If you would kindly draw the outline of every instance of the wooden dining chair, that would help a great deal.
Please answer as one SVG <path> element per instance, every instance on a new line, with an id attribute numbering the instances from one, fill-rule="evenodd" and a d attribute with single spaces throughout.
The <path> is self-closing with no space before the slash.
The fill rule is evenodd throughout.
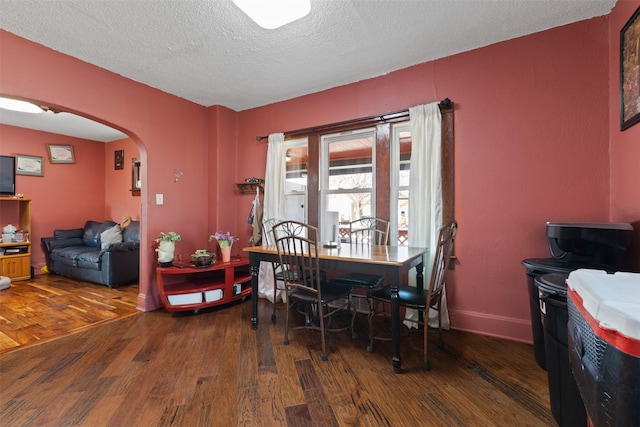
<path id="1" fill-rule="evenodd" d="M 420 324 L 423 329 L 423 370 L 430 370 L 428 359 L 428 329 L 429 309 L 435 309 L 438 313 L 439 348 L 443 346 L 441 323 L 441 310 L 442 296 L 445 283 L 445 275 L 451 256 L 458 227 L 457 221 L 453 220 L 446 224 L 440 229 L 436 248 L 436 252 L 430 281 L 426 290 L 418 287 L 404 286 L 399 287 L 398 297 L 400 306 L 415 309 L 422 313 L 423 321 L 411 319 L 405 319 Z M 374 308 L 369 317 L 370 341 L 367 351 L 373 351 L 374 339 L 383 339 L 387 340 L 391 338 L 376 337 L 373 331 L 373 320 L 376 315 L 390 316 L 386 311 L 378 311 L 379 303 L 390 303 L 391 295 L 391 289 L 388 285 L 372 293 Z"/>
<path id="2" fill-rule="evenodd" d="M 294 228 L 301 234 L 279 234 L 275 227 L 276 245 L 286 291 L 285 345 L 289 345 L 289 331 L 301 329 L 319 330 L 321 341 L 322 353 L 321 357 L 324 361 L 328 360 L 325 333 L 346 330 L 348 326 L 336 328 L 331 328 L 330 321 L 332 316 L 342 310 L 350 309 L 351 305 L 350 296 L 353 288 L 342 284 L 335 284 L 324 280 L 320 270 L 317 233 L 317 228 L 299 223 Z M 304 324 L 291 327 L 290 316 L 292 309 L 301 307 L 306 316 Z"/>
<path id="3" fill-rule="evenodd" d="M 273 312 L 271 318 L 272 323 L 276 323 L 276 310 L 280 308 L 284 308 L 284 306 L 278 307 L 277 300 L 279 292 L 284 293 L 284 283 L 279 262 L 271 262 L 272 266 L 274 282 L 273 297 Z M 263 221 L 262 227 L 263 229 L 262 236 L 267 245 L 275 245 L 275 237 L 273 233 L 273 227 L 282 221 L 274 218 L 270 218 Z"/>
<path id="4" fill-rule="evenodd" d="M 275 245 L 277 237 L 288 236 L 296 236 L 309 237 L 316 240 L 318 236 L 318 229 L 302 222 L 291 220 L 268 219 L 263 225 L 268 231 L 268 243 Z M 272 323 L 276 323 L 276 310 L 280 308 L 286 308 L 286 303 L 284 307 L 278 307 L 276 303 L 276 298 L 279 291 L 285 292 L 282 297 L 284 303 L 287 297 L 285 290 L 284 280 L 282 274 L 282 270 L 280 262 L 273 262 L 272 264 L 274 275 L 274 303 L 273 312 L 271 317 Z M 321 272 L 323 279 L 326 279 L 326 272 Z"/>
<path id="5" fill-rule="evenodd" d="M 373 302 L 371 296 L 372 291 L 381 286 L 384 280 L 383 276 L 358 273 L 349 273 L 348 275 L 342 276 L 332 279 L 333 283 L 341 283 L 355 288 L 352 298 L 354 305 L 351 324 L 352 336 L 356 340 L 358 336 L 355 326 L 356 313 L 363 312 L 368 315 L 373 311 Z M 389 221 L 380 218 L 370 217 L 363 217 L 349 223 L 349 240 L 350 244 L 366 245 L 387 245 L 390 225 Z M 367 307 L 364 311 L 356 301 L 367 301 Z M 369 338 L 371 339 L 371 332 Z"/>

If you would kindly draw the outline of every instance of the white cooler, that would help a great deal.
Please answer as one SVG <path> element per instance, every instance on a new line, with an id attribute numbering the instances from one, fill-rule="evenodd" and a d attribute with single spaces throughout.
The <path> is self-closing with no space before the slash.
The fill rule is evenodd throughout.
<path id="1" fill-rule="evenodd" d="M 570 364 L 591 423 L 595 426 L 640 426 L 640 274 L 619 272 L 611 274 L 598 270 L 581 269 L 571 272 L 567 280 L 568 290 L 568 340 Z"/>

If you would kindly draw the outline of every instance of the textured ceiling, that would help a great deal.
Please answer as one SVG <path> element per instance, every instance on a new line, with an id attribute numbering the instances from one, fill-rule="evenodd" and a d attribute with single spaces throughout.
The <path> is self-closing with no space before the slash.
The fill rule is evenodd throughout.
<path id="1" fill-rule="evenodd" d="M 312 8 L 308 16 L 275 30 L 265 30 L 255 24 L 229 0 L 53 0 L 0 0 L 0 28 L 134 80 L 205 106 L 220 105 L 239 111 L 276 102 L 377 76 L 417 64 L 570 23 L 608 14 L 617 0 L 311 0 Z"/>

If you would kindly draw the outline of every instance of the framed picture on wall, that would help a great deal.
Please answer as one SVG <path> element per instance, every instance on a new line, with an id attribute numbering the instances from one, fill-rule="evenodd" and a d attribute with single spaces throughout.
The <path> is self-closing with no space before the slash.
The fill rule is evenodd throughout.
<path id="1" fill-rule="evenodd" d="M 75 163 L 74 151 L 72 145 L 61 145 L 47 144 L 48 148 L 50 162 L 53 164 Z"/>
<path id="2" fill-rule="evenodd" d="M 42 177 L 43 175 L 43 158 L 39 156 L 24 155 L 20 154 L 16 154 L 16 174 L 21 175 L 39 176 Z"/>
<path id="3" fill-rule="evenodd" d="M 620 41 L 620 87 L 621 109 L 621 130 L 624 130 L 640 121 L 640 10 L 640 6 L 621 30 Z"/>
<path id="4" fill-rule="evenodd" d="M 114 166 L 115 170 L 120 170 L 124 169 L 124 150 L 116 150 L 114 153 Z"/>

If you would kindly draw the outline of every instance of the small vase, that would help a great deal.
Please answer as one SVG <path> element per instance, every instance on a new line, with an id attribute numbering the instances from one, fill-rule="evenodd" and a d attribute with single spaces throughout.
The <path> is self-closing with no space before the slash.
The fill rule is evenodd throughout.
<path id="1" fill-rule="evenodd" d="M 156 250 L 158 253 L 158 262 L 162 265 L 171 265 L 173 261 L 174 257 L 175 247 L 175 242 L 171 241 L 159 241 L 159 246 Z"/>
<path id="2" fill-rule="evenodd" d="M 220 248 L 222 256 L 222 262 L 230 262 L 231 254 L 231 246 L 227 247 L 222 247 Z"/>

